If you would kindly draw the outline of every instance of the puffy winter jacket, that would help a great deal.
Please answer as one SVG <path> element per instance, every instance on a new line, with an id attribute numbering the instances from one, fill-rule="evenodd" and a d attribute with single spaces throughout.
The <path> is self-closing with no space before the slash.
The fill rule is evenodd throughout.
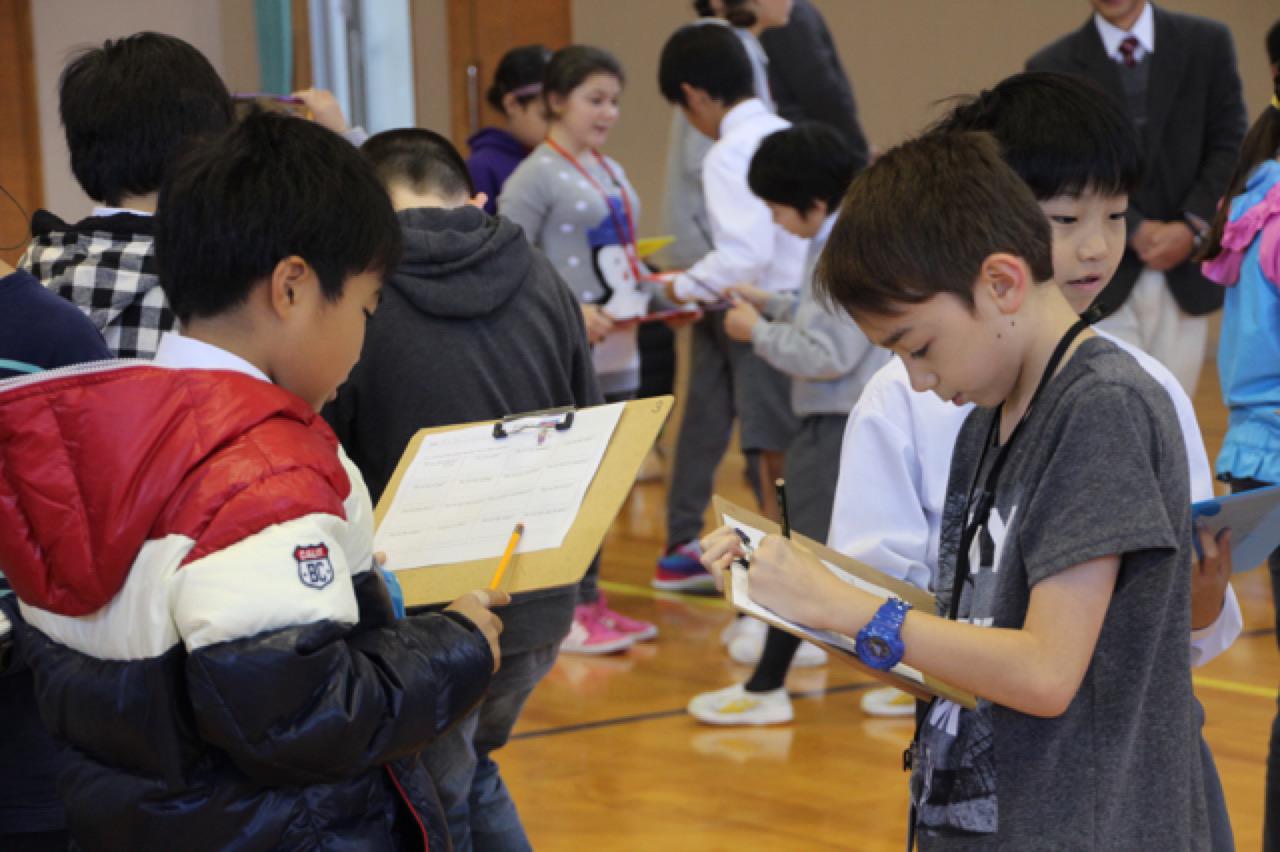
<path id="1" fill-rule="evenodd" d="M 85 849 L 449 849 L 448 835 L 434 790 L 415 754 L 482 697 L 494 662 L 484 639 L 465 618 L 437 614 L 393 621 L 385 586 L 371 566 L 372 514 L 367 491 L 326 425 L 299 399 L 275 386 L 235 372 L 168 369 L 124 362 L 0 382 L 0 565 L 22 603 L 17 638 L 33 670 L 42 718 L 67 749 L 60 784 L 74 838 Z"/>

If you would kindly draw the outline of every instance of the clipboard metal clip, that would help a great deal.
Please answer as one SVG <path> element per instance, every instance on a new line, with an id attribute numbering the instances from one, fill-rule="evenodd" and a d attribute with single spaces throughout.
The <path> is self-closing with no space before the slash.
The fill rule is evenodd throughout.
<path id="1" fill-rule="evenodd" d="M 568 431 L 573 425 L 575 411 L 572 406 L 561 407 L 557 408 L 507 416 L 493 425 L 493 439 L 501 439 L 529 429 L 536 429 L 539 434 L 538 443 L 542 445 L 548 432 L 553 430 L 559 432 Z"/>

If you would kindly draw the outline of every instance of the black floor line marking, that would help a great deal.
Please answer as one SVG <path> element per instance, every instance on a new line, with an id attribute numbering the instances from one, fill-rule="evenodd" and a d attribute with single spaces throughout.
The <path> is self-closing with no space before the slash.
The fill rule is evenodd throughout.
<path id="1" fill-rule="evenodd" d="M 1241 633 L 1241 637 L 1249 639 L 1272 635 L 1276 633 L 1276 628 L 1273 624 L 1273 626 L 1248 630 Z"/>
<path id="2" fill-rule="evenodd" d="M 680 709 L 637 714 L 534 731 L 525 732 L 511 736 L 510 741 L 540 738 L 654 720 L 686 715 L 686 709 Z M 843 693 L 856 692 L 876 686 L 874 682 L 849 684 L 836 687 L 789 693 L 793 699 L 808 699 Z"/>

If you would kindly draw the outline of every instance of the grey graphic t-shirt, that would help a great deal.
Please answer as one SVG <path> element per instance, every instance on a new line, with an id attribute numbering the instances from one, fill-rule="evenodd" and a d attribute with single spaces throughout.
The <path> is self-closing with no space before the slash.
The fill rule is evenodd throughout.
<path id="1" fill-rule="evenodd" d="M 1037 718 L 980 700 L 976 712 L 938 700 L 924 721 L 913 779 L 922 849 L 1094 850 L 1196 850 L 1208 847 L 1198 735 L 1189 668 L 1191 522 L 1186 452 L 1169 396 L 1130 356 L 1103 339 L 1087 339 L 1044 390 L 1012 448 L 996 489 L 995 505 L 970 550 L 971 574 L 960 593 L 959 619 L 987 628 L 1021 628 L 1034 585 L 1083 562 L 1114 555 L 1122 556 L 1116 587 L 1087 674 L 1067 710 L 1058 718 Z M 957 441 L 942 524 L 939 585 L 941 614 L 949 608 L 970 485 L 983 481 L 999 450 L 989 447 L 978 471 L 995 410 L 977 410 L 969 417 Z"/>

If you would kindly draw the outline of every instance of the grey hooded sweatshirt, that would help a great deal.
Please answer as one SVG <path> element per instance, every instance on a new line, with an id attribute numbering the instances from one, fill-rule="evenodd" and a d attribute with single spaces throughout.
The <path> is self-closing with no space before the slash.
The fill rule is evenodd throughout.
<path id="1" fill-rule="evenodd" d="M 529 245 L 518 225 L 467 205 L 455 209 L 420 208 L 399 212 L 405 251 L 399 268 L 384 284 L 381 306 L 369 321 L 361 358 L 335 400 L 323 412 L 366 481 L 375 502 L 379 499 L 411 437 L 421 428 L 493 419 L 509 414 L 565 405 L 586 406 L 602 403 L 578 303 L 545 257 Z M 504 610 L 503 654 L 518 653 L 562 638 L 568 631 L 575 600 L 575 586 L 517 596 L 525 605 Z"/>

